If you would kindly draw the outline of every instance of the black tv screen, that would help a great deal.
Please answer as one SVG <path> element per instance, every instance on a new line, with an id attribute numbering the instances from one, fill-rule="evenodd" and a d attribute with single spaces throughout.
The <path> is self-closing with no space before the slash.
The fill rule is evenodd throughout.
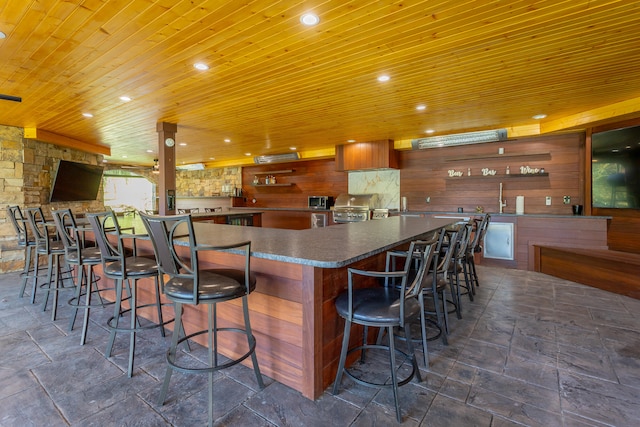
<path id="1" fill-rule="evenodd" d="M 60 160 L 57 169 L 51 193 L 50 202 L 96 200 L 102 179 L 103 171 L 103 167 L 95 165 L 85 164 L 63 160 Z"/>
<path id="2" fill-rule="evenodd" d="M 640 126 L 635 126 L 596 133 L 592 134 L 592 206 L 602 208 L 640 209 Z"/>

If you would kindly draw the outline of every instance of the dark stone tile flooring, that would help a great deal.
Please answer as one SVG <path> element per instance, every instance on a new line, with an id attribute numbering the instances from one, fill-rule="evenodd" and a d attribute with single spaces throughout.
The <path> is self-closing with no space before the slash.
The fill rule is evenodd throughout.
<path id="1" fill-rule="evenodd" d="M 430 367 L 425 369 L 419 356 L 424 382 L 411 382 L 400 389 L 403 425 L 412 426 L 640 426 L 640 301 L 537 273 L 480 267 L 481 287 L 472 303 L 465 297 L 461 321 L 452 316 L 449 347 L 437 340 L 429 342 Z M 186 426 L 207 424 L 207 376 L 173 374 L 166 405 L 158 406 L 159 385 L 165 371 L 164 353 L 168 343 L 155 329 L 139 334 L 133 379 L 126 376 L 128 339 L 118 336 L 112 358 L 103 357 L 108 335 L 104 326 L 112 308 L 92 310 L 87 344 L 80 347 L 80 327 L 68 332 L 70 309 L 61 302 L 58 321 L 50 322 L 50 312 L 42 313 L 40 304 L 30 305 L 28 297 L 18 299 L 19 276 L 13 273 L 0 275 L 0 426 Z M 305 399 L 298 392 L 265 377 L 266 388 L 258 391 L 252 369 L 237 366 L 215 375 L 214 391 L 216 424 L 222 426 L 351 426 L 396 425 L 391 391 L 361 387 L 344 377 L 339 394 L 334 397 L 328 389 L 316 402 Z M 204 349 L 194 346 L 189 356 L 202 360 L 206 357 Z M 363 374 L 376 369 L 368 365 L 359 367 Z M 369 358 L 375 364 L 376 354 Z"/>

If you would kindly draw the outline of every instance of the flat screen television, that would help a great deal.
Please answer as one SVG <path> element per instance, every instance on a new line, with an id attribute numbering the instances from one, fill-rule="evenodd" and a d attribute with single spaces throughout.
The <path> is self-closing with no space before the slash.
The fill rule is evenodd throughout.
<path id="1" fill-rule="evenodd" d="M 640 209 L 640 126 L 635 126 L 605 131 L 592 134 L 592 207 L 603 208 Z"/>
<path id="2" fill-rule="evenodd" d="M 103 173 L 103 167 L 101 166 L 79 163 L 60 159 L 57 169 L 51 193 L 50 202 L 79 201 L 96 200 L 102 179 Z"/>

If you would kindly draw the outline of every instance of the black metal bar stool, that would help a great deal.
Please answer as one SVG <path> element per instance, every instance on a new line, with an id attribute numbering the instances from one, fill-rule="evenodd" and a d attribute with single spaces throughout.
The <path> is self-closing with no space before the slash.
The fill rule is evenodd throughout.
<path id="1" fill-rule="evenodd" d="M 112 211 L 97 213 L 86 215 L 93 230 L 96 242 L 100 250 L 104 276 L 114 280 L 116 284 L 115 288 L 116 292 L 114 314 L 107 322 L 107 326 L 110 331 L 110 336 L 105 354 L 106 358 L 111 356 L 117 332 L 130 333 L 128 369 L 127 373 L 130 378 L 133 372 L 136 333 L 147 329 L 160 328 L 161 336 L 165 336 L 164 326 L 175 319 L 163 320 L 158 275 L 158 266 L 155 259 L 137 255 L 136 239 L 148 239 L 146 235 L 122 234 L 116 216 Z M 147 304 L 138 305 L 137 290 L 139 279 L 152 278 L 154 283 L 155 302 Z M 156 307 L 157 322 L 145 321 L 138 316 L 137 310 L 147 307 Z M 130 321 L 128 326 L 121 325 L 120 318 L 129 315 Z M 122 301 L 129 301 L 129 309 L 122 309 Z M 123 298 L 123 289 L 126 285 L 129 296 Z M 125 242 L 131 242 L 131 248 L 126 247 Z M 108 235 L 111 235 L 115 242 L 111 242 Z"/>
<path id="2" fill-rule="evenodd" d="M 401 413 L 399 404 L 398 387 L 407 383 L 415 377 L 421 382 L 421 378 L 413 347 L 409 323 L 420 321 L 425 339 L 422 297 L 422 286 L 425 272 L 433 254 L 438 239 L 427 241 L 416 241 L 411 243 L 407 253 L 412 255 L 406 257 L 402 270 L 385 272 L 370 271 L 348 268 L 348 289 L 337 297 L 335 304 L 337 313 L 346 320 L 339 363 L 332 394 L 336 395 L 344 373 L 357 383 L 369 387 L 392 388 L 393 392 L 397 420 L 401 423 Z M 364 380 L 357 377 L 345 367 L 347 355 L 355 351 L 361 351 L 361 361 L 364 362 L 365 352 L 369 349 L 381 349 L 389 352 L 391 384 Z M 369 326 L 387 329 L 388 345 L 376 344 L 369 344 L 367 340 L 367 330 Z M 350 333 L 352 324 L 364 325 L 363 344 L 349 350 Z M 404 379 L 397 379 L 397 370 L 396 355 L 400 355 L 406 360 L 410 360 L 412 365 L 411 373 Z M 409 353 L 403 353 L 395 348 L 394 339 L 394 328 L 403 328 Z M 361 283 L 372 279 L 383 280 L 384 286 L 360 288 Z M 410 281 L 411 267 L 417 260 L 418 268 Z M 400 281 L 400 285 L 393 283 L 395 279 Z"/>
<path id="3" fill-rule="evenodd" d="M 39 207 L 35 208 L 29 208 L 26 210 L 27 220 L 36 243 L 36 256 L 34 272 L 35 280 L 34 287 L 37 287 L 38 269 L 40 256 L 47 256 L 47 269 L 46 282 L 40 285 L 45 291 L 42 307 L 43 312 L 47 307 L 50 293 L 53 293 L 52 312 L 52 321 L 56 320 L 58 304 L 58 295 L 60 291 L 73 289 L 73 286 L 65 286 L 64 281 L 66 278 L 72 281 L 70 270 L 61 268 L 61 262 L 64 258 L 65 252 L 63 244 L 58 237 L 56 228 L 54 223 L 46 222 L 42 209 Z"/>
<path id="4" fill-rule="evenodd" d="M 209 377 L 209 425 L 213 425 L 213 372 L 238 364 L 250 356 L 259 388 L 264 388 L 255 351 L 256 341 L 251 328 L 248 307 L 248 296 L 256 287 L 256 277 L 250 272 L 250 256 L 251 242 L 247 241 L 224 246 L 214 246 L 197 244 L 191 215 L 159 216 L 151 216 L 139 213 L 151 238 L 162 277 L 166 274 L 169 278 L 163 285 L 164 295 L 174 303 L 176 318 L 171 345 L 167 353 L 167 371 L 160 395 L 159 404 L 164 405 L 172 372 L 177 371 L 184 373 L 207 373 Z M 201 334 L 208 334 L 209 361 L 206 367 L 198 368 L 184 365 L 178 360 L 177 345 Z M 240 269 L 227 268 L 203 269 L 198 263 L 198 254 L 204 251 L 227 251 L 232 250 L 244 257 L 244 268 Z M 246 338 L 246 351 L 224 363 L 218 363 L 218 334 L 223 332 L 238 333 Z M 241 298 L 245 329 L 234 327 L 219 327 L 216 312 L 217 304 Z M 182 317 L 184 304 L 191 305 L 207 304 L 208 313 L 208 328 L 186 335 L 183 328 Z M 187 252 L 188 256 L 179 254 Z"/>
<path id="5" fill-rule="evenodd" d="M 35 265 L 31 265 L 37 260 L 36 249 L 36 243 L 34 237 L 29 232 L 29 228 L 27 225 L 27 219 L 23 214 L 19 206 L 7 206 L 7 210 L 11 222 L 15 230 L 18 242 L 18 246 L 25 249 L 25 262 L 23 271 L 21 274 L 22 281 L 19 296 L 19 298 L 23 298 L 29 278 L 33 278 L 33 284 L 31 296 L 31 303 L 35 303 L 35 296 L 37 284 L 37 280 L 35 274 Z"/>
<path id="6" fill-rule="evenodd" d="M 83 234 L 77 224 L 71 209 L 60 209 L 52 212 L 57 231 L 65 250 L 65 258 L 68 265 L 77 267 L 75 286 L 75 296 L 67 302 L 74 309 L 69 328 L 70 332 L 73 329 L 79 308 L 84 308 L 84 316 L 80 344 L 85 344 L 91 308 L 104 307 L 114 303 L 101 297 L 100 292 L 115 288 L 98 288 L 97 283 L 101 278 L 94 273 L 94 266 L 101 264 L 102 260 L 99 246 L 85 246 L 85 240 Z M 92 294 L 97 294 L 98 302 L 91 302 Z M 81 302 L 82 296 L 86 297 L 85 302 Z"/>

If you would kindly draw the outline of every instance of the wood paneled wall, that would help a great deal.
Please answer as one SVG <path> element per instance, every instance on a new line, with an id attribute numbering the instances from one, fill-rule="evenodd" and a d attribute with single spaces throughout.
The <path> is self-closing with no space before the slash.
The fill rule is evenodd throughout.
<path id="1" fill-rule="evenodd" d="M 456 211 L 459 206 L 466 212 L 473 212 L 477 206 L 482 206 L 485 212 L 499 212 L 499 185 L 503 182 L 503 198 L 507 201 L 504 213 L 515 213 L 516 196 L 521 195 L 525 197 L 525 214 L 571 214 L 571 204 L 583 204 L 584 184 L 583 179 L 584 133 L 548 136 L 493 143 L 431 149 L 404 151 L 400 153 L 401 196 L 407 197 L 409 211 Z M 519 176 L 521 165 L 533 168 L 544 168 L 545 174 L 525 176 Z M 492 176 L 482 176 L 483 167 L 497 172 Z M 455 177 L 448 176 L 450 170 L 462 172 L 463 176 Z M 545 196 L 552 196 L 552 206 L 545 205 Z M 571 200 L 567 205 L 563 203 L 563 196 L 570 196 Z M 504 155 L 497 154 L 500 147 L 504 148 Z M 509 176 L 505 174 L 508 165 L 510 170 Z M 428 196 L 431 202 L 425 201 Z M 466 175 L 470 169 L 471 175 Z"/>
<path id="2" fill-rule="evenodd" d="M 348 176 L 346 172 L 336 171 L 334 158 L 329 159 L 313 160 L 244 167 L 242 171 L 243 206 L 259 208 L 263 207 L 278 208 L 308 208 L 308 196 L 313 195 L 337 197 L 339 194 L 348 192 Z M 255 174 L 264 181 L 266 171 L 292 170 L 288 173 L 275 174 L 278 184 L 292 184 L 287 186 L 256 186 L 252 185 Z M 255 197 L 256 203 L 251 202 Z"/>

